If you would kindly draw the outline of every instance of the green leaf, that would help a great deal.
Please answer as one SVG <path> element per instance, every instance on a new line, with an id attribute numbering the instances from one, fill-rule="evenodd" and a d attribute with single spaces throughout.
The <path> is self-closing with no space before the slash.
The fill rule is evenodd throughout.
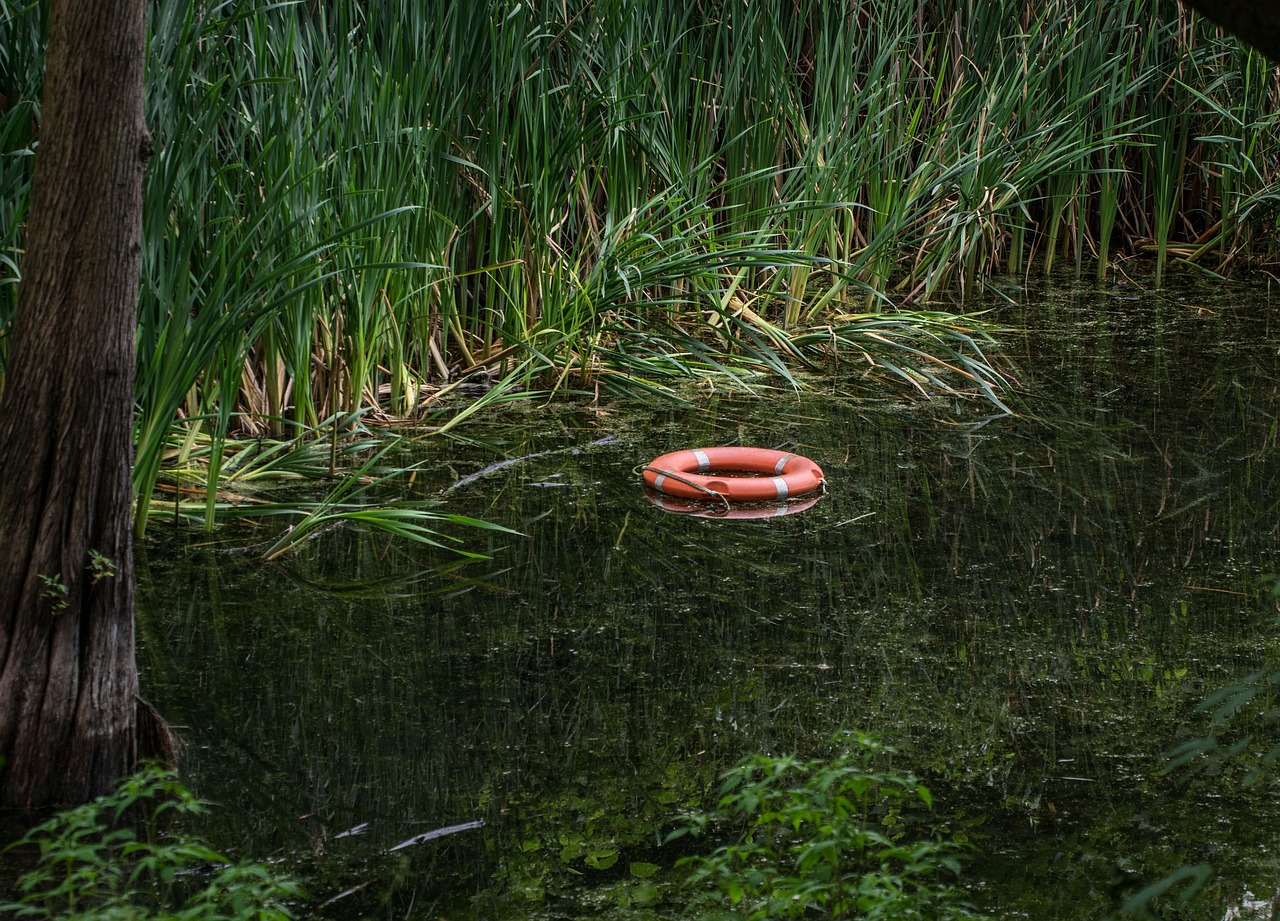
<path id="1" fill-rule="evenodd" d="M 598 870 L 605 870 L 614 866 L 617 862 L 619 858 L 619 851 L 615 849 L 603 851 L 595 851 L 587 854 L 584 861 L 588 867 Z"/>

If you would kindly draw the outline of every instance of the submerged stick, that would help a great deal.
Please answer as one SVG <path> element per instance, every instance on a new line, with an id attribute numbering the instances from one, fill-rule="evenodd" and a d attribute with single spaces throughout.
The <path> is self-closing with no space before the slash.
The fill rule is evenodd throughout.
<path id="1" fill-rule="evenodd" d="M 388 854 L 461 832 L 482 828 L 486 824 L 484 820 L 475 820 L 469 822 L 443 827 L 415 836 L 396 845 L 383 852 Z M 375 880 L 368 879 L 333 896 L 321 903 L 320 907 L 327 907 L 370 886 Z M 335 837 L 343 837 L 350 834 L 363 834 L 367 827 L 366 822 Z"/>
<path id="2" fill-rule="evenodd" d="M 388 849 L 387 853 L 391 853 L 464 831 L 482 828 L 485 824 L 484 820 L 475 820 L 470 822 L 439 828 L 416 836 Z"/>
<path id="3" fill-rule="evenodd" d="M 448 494 L 461 487 L 499 470 L 518 463 L 540 457 L 568 451 L 576 455 L 582 448 L 574 447 L 567 449 L 563 448 L 537 452 L 515 458 L 506 459 L 493 463 L 474 473 L 462 478 L 450 486 L 444 489 L 442 494 Z M 618 436 L 614 433 L 589 443 L 586 447 L 593 447 L 609 444 L 617 440 Z"/>

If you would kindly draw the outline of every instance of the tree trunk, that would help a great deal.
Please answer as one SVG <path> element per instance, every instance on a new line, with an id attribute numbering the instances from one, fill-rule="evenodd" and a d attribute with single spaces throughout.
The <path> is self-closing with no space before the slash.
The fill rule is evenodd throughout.
<path id="1" fill-rule="evenodd" d="M 143 93 L 146 0 L 53 0 L 50 13 L 40 135 L 26 232 L 22 279 L 0 412 L 0 760 L 0 805 L 25 807 L 82 802 L 105 791 L 136 766 L 138 751 L 138 683 L 134 651 L 133 565 L 130 520 L 136 309 L 139 287 L 143 171 L 152 144 L 144 126 Z"/>

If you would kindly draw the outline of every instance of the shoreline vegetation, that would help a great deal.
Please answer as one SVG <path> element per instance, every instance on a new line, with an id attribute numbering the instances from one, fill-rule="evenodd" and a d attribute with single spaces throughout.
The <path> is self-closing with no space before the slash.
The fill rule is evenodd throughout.
<path id="1" fill-rule="evenodd" d="M 253 480 L 359 474 L 304 512 L 311 527 L 368 510 L 357 494 L 400 469 L 381 465 L 388 432 L 401 422 L 444 435 L 487 406 L 554 393 L 671 392 L 684 381 L 801 387 L 818 370 L 855 389 L 863 378 L 898 381 L 924 393 L 972 394 L 1001 408 L 1011 382 L 988 356 L 993 329 L 979 318 L 939 308 L 985 291 L 990 277 L 1041 274 L 1065 266 L 1104 278 L 1129 257 L 1150 257 L 1158 280 L 1173 262 L 1220 274 L 1273 264 L 1280 173 L 1271 150 L 1279 114 L 1277 73 L 1263 58 L 1172 3 L 973 0 L 940 4 L 865 2 L 547 3 L 492 2 L 363 6 L 317 2 L 203 5 L 157 0 L 151 5 L 147 84 L 148 124 L 157 145 L 146 183 L 136 431 L 137 532 L 157 513 L 212 525 L 219 515 L 299 514 L 297 504 L 262 500 Z M 27 194 L 38 141 L 43 45 L 42 5 L 0 0 L 0 386 L 20 273 Z M 370 524 L 422 539 L 442 516 L 417 502 Z"/>

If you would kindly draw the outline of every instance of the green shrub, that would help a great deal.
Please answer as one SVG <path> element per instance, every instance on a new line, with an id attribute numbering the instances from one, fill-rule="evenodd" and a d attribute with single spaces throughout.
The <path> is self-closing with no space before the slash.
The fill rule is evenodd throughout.
<path id="1" fill-rule="evenodd" d="M 18 878 L 16 902 L 0 903 L 0 913 L 22 918 L 151 921 L 278 921 L 292 917 L 285 902 L 300 895 L 296 884 L 264 865 L 249 862 L 233 863 L 195 837 L 168 829 L 207 809 L 167 769 L 152 766 L 123 781 L 116 791 L 91 803 L 59 813 L 5 849 L 6 856 L 19 849 L 39 852 L 35 867 Z"/>
<path id="2" fill-rule="evenodd" d="M 700 834 L 712 827 L 739 829 L 739 840 L 717 848 L 710 856 L 686 858 L 677 864 L 693 868 L 690 885 L 718 889 L 718 909 L 707 916 L 757 920 L 818 916 L 836 919 L 973 919 L 954 884 L 960 869 L 957 857 L 963 846 L 956 839 L 924 832 L 922 817 L 932 806 L 931 793 L 911 775 L 876 769 L 893 750 L 860 733 L 848 737 L 848 748 L 828 760 L 803 762 L 791 757 L 751 756 L 725 774 L 718 807 L 712 814 L 691 816 L 671 835 Z"/>

